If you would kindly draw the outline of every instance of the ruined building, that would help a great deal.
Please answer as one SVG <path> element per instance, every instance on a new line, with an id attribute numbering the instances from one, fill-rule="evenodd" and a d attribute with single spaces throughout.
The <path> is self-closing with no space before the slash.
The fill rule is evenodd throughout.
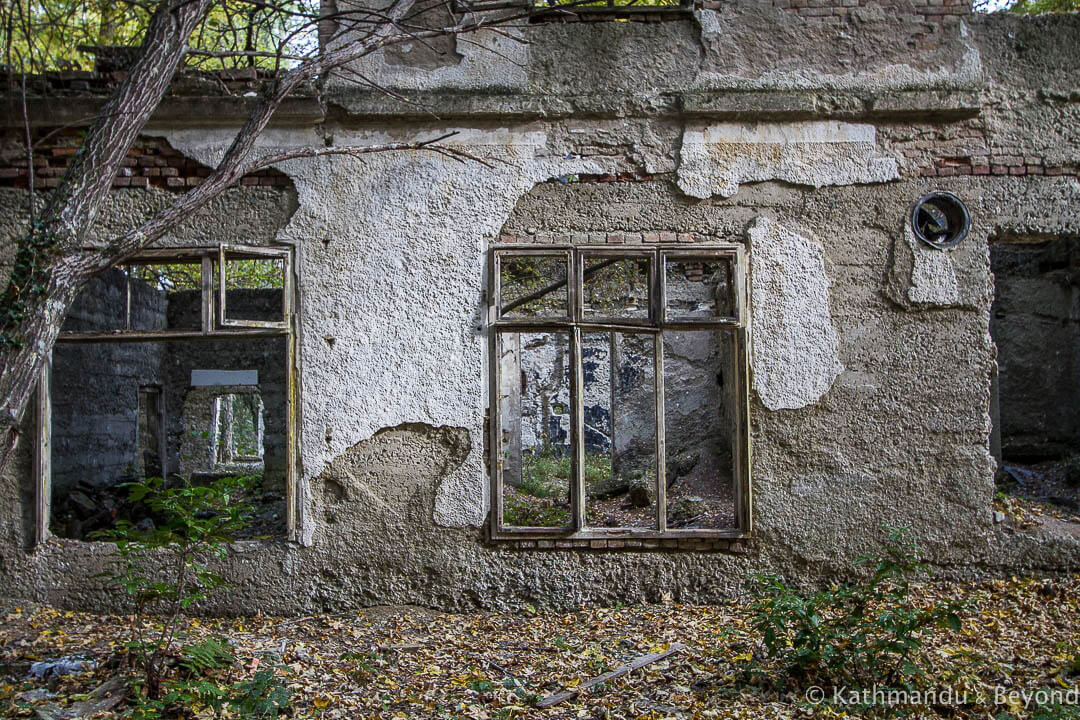
<path id="1" fill-rule="evenodd" d="M 1032 484 L 1031 463 L 1054 461 L 1066 492 L 1070 460 L 1080 449 L 1080 16 L 979 15 L 955 0 L 776 0 L 547 15 L 509 33 L 387 49 L 358 68 L 411 103 L 335 76 L 287 101 L 260 142 L 263 150 L 423 139 L 443 136 L 487 165 L 418 152 L 292 160 L 250 177 L 141 256 L 94 279 L 67 318 L 26 425 L 19 456 L 0 483 L 0 576 L 9 594 L 98 609 L 120 602 L 98 577 L 110 549 L 89 536 L 119 518 L 147 524 L 117 485 L 133 478 L 250 476 L 251 523 L 223 568 L 235 586 L 209 609 L 290 613 L 398 602 L 450 608 L 713 599 L 739 591 L 752 571 L 776 571 L 811 581 L 847 570 L 855 557 L 880 546 L 887 526 L 906 526 L 945 575 L 1067 571 L 1080 567 L 1079 526 L 1065 509 L 1022 523 L 995 506 L 995 472 Z M 124 165 L 99 231 L 124 229 L 204 178 L 231 139 L 263 77 L 253 72 L 181 76 Z M 39 80 L 30 104 L 36 138 L 96 111 L 114 76 L 67 72 Z M 20 112 L 8 97 L 0 161 L 0 231 L 7 247 L 20 235 L 27 207 Z M 78 128 L 51 134 L 34 155 L 41 183 L 54 186 L 78 140 Z"/>

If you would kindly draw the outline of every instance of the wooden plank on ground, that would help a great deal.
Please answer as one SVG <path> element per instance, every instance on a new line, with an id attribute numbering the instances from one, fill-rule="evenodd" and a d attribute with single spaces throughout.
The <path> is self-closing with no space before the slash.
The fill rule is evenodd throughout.
<path id="1" fill-rule="evenodd" d="M 618 678 L 652 663 L 657 662 L 683 650 L 685 646 L 679 643 L 673 643 L 667 650 L 638 657 L 632 661 L 612 671 L 583 682 L 576 687 L 544 698 L 537 702 L 536 707 L 541 709 L 553 706 L 574 698 L 582 692 L 595 686 Z"/>

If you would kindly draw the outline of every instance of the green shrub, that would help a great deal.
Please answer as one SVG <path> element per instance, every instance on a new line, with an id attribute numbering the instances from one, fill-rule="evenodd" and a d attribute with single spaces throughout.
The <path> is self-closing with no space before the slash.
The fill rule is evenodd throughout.
<path id="1" fill-rule="evenodd" d="M 132 717 L 141 720 L 181 716 L 211 710 L 216 718 L 226 706 L 242 717 L 274 717 L 289 704 L 289 694 L 280 678 L 271 670 L 260 671 L 249 681 L 230 682 L 237 663 L 228 640 L 216 637 L 186 644 L 183 612 L 214 589 L 227 585 L 224 579 L 207 566 L 212 559 L 222 557 L 252 508 L 239 500 L 246 495 L 251 478 L 228 477 L 201 486 L 189 483 L 167 484 L 160 477 L 128 484 L 131 503 L 144 505 L 155 523 L 146 531 L 122 520 L 113 529 L 96 534 L 96 538 L 115 542 L 114 568 L 103 576 L 123 589 L 134 602 L 135 614 L 128 643 L 129 659 L 141 676 L 134 684 Z M 145 620 L 154 613 L 161 625 L 154 633 L 145 631 Z"/>
<path id="2" fill-rule="evenodd" d="M 790 675 L 856 687 L 865 687 L 875 684 L 887 686 L 910 686 L 913 681 L 925 676 L 920 654 L 925 635 L 939 627 L 959 631 L 961 604 L 953 602 L 922 608 L 914 606 L 910 595 L 910 580 L 927 576 L 915 543 L 907 539 L 902 530 L 891 530 L 890 542 L 882 556 L 860 558 L 858 565 L 873 565 L 870 577 L 860 582 L 835 586 L 823 591 L 806 593 L 789 586 L 779 577 L 755 575 L 757 594 L 752 603 L 754 629 L 760 634 L 766 655 L 784 664 Z"/>

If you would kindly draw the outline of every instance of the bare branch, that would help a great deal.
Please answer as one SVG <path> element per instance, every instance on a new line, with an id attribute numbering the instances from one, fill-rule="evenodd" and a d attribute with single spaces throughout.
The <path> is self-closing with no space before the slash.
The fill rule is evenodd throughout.
<path id="1" fill-rule="evenodd" d="M 221 51 L 215 51 L 203 50 L 191 48 L 186 54 L 204 57 L 215 58 L 248 57 L 253 58 L 261 57 L 303 61 L 309 59 L 308 56 L 302 56 L 286 55 L 274 52 L 264 51 L 237 50 Z"/>
<path id="2" fill-rule="evenodd" d="M 335 155 L 359 156 L 382 152 L 420 150 L 428 151 L 449 157 L 458 161 L 473 161 L 489 168 L 495 168 L 489 161 L 461 149 L 439 144 L 440 142 L 457 134 L 452 132 L 430 140 L 408 143 L 393 143 L 364 146 L 346 146 L 306 147 L 265 156 L 245 166 L 244 175 L 287 160 L 302 158 L 314 158 Z"/>
<path id="3" fill-rule="evenodd" d="M 35 200 L 35 177 L 33 153 L 34 147 L 32 140 L 27 104 L 26 75 L 25 66 L 21 66 L 21 106 L 24 129 L 27 165 L 29 220 L 32 227 L 36 223 Z"/>

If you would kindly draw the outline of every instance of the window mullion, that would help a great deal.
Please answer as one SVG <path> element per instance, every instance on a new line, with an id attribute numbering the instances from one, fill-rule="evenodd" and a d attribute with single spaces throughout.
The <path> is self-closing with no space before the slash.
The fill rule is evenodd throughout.
<path id="1" fill-rule="evenodd" d="M 580 531 L 585 525 L 584 456 L 583 370 L 582 366 L 581 329 L 575 325 L 572 329 L 570 340 L 571 350 L 570 377 L 572 471 L 571 486 L 571 508 L 574 531 Z M 579 300 L 581 277 L 578 271 L 581 260 L 580 253 L 574 252 L 568 265 L 568 301 L 574 322 L 579 319 Z"/>
<path id="2" fill-rule="evenodd" d="M 35 404 L 37 431 L 37 445 L 35 455 L 35 475 L 36 479 L 34 540 L 37 545 L 44 543 L 49 537 L 49 523 L 51 500 L 51 452 L 52 438 L 51 405 L 51 374 L 52 356 L 50 352 L 43 365 L 35 395 Z"/>
<path id="3" fill-rule="evenodd" d="M 735 437 L 733 445 L 734 462 L 736 527 L 742 532 L 749 533 L 752 529 L 752 493 L 750 483 L 750 464 L 751 452 L 748 415 L 749 397 L 747 342 L 746 331 L 734 332 L 736 383 L 735 390 L 737 397 L 735 403 L 736 412 Z"/>
<path id="4" fill-rule="evenodd" d="M 656 501 L 657 511 L 656 526 L 659 533 L 667 532 L 666 521 L 666 456 L 664 403 L 664 345 L 662 332 L 657 332 L 654 336 L 654 390 L 655 400 L 656 468 L 655 472 L 656 484 Z"/>
<path id="5" fill-rule="evenodd" d="M 503 532 L 503 463 L 501 399 L 501 364 L 503 335 L 495 329 L 491 343 L 492 361 L 492 380 L 489 388 L 491 409 L 490 414 L 489 458 L 492 476 L 492 494 L 490 502 L 490 511 L 492 518 L 492 527 L 497 532 Z"/>
<path id="6" fill-rule="evenodd" d="M 132 278 L 129 268 L 120 268 L 124 271 L 125 277 L 125 323 L 124 328 L 127 332 L 132 330 Z"/>
<path id="7" fill-rule="evenodd" d="M 213 267 L 213 261 L 209 255 L 203 255 L 201 262 L 201 296 L 202 330 L 203 334 L 209 334 L 214 329 L 214 305 L 213 290 L 214 286 Z"/>

